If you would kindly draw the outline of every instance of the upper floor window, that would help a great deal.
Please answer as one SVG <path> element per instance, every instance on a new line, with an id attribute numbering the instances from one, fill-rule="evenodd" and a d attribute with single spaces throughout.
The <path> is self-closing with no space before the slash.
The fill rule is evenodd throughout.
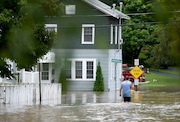
<path id="1" fill-rule="evenodd" d="M 95 25 L 93 24 L 83 24 L 82 27 L 82 44 L 94 44 L 95 30 Z"/>
<path id="2" fill-rule="evenodd" d="M 70 15 L 75 14 L 76 10 L 76 6 L 74 5 L 66 5 L 65 7 L 65 11 L 67 15 Z"/>
<path id="3" fill-rule="evenodd" d="M 53 31 L 57 32 L 57 24 L 45 24 L 46 31 L 47 29 L 49 32 Z"/>

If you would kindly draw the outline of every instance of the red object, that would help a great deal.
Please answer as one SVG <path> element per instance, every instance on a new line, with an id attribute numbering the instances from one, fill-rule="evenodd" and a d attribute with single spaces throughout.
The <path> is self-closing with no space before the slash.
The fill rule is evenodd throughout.
<path id="1" fill-rule="evenodd" d="M 128 67 L 128 64 L 122 64 L 122 68 L 123 82 L 127 76 L 128 77 L 131 79 L 136 79 L 134 77 L 130 72 L 133 67 Z M 145 81 L 145 77 L 144 73 L 138 78 L 139 80 L 139 82 L 145 82 L 146 80 Z"/>

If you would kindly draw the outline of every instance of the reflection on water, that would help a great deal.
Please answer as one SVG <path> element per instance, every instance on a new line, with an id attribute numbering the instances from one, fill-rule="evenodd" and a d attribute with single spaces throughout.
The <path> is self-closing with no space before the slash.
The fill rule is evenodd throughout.
<path id="1" fill-rule="evenodd" d="M 141 91 L 134 92 L 132 98 L 132 103 L 123 103 L 118 91 L 116 92 L 97 93 L 87 92 L 70 92 L 65 95 L 62 95 L 62 104 L 40 105 L 32 105 L 22 106 L 18 105 L 18 106 L 7 105 L 0 104 L 0 122 L 119 122 L 124 121 L 128 122 L 132 121 L 137 122 L 150 122 L 154 121 L 159 122 L 172 122 L 170 121 L 176 122 L 180 121 L 180 88 L 161 88 L 141 88 Z"/>
<path id="2" fill-rule="evenodd" d="M 77 105 L 89 103 L 112 103 L 121 102 L 121 97 L 117 96 L 119 95 L 119 92 L 112 91 L 114 92 L 103 92 L 105 93 L 97 92 L 68 92 L 67 94 L 63 94 L 62 97 L 62 104 L 66 104 Z"/>

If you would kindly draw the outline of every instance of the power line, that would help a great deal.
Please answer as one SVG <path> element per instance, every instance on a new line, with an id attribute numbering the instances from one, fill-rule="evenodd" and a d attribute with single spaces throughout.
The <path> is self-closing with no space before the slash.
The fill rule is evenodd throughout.
<path id="1" fill-rule="evenodd" d="M 103 16 L 104 17 L 108 17 L 112 15 L 97 15 L 99 14 L 95 15 L 90 15 L 86 14 L 88 15 L 65 15 L 60 17 L 99 17 Z M 129 16 L 140 15 L 154 15 L 158 13 L 155 12 L 145 12 L 141 13 L 123 13 Z M 160 12 L 163 14 L 166 13 L 180 13 L 180 10 L 176 11 L 164 12 Z"/>
<path id="2" fill-rule="evenodd" d="M 125 14 L 129 16 L 132 15 L 153 15 L 158 13 L 155 12 L 145 12 L 141 13 L 127 13 Z M 171 11 L 169 12 L 160 12 L 163 13 L 180 13 L 180 11 Z"/>
<path id="3" fill-rule="evenodd" d="M 175 22 L 174 23 L 180 22 L 179 20 L 173 20 L 171 21 L 167 21 L 155 22 L 157 21 L 151 22 L 135 23 L 129 23 L 118 25 L 120 24 L 114 25 L 112 26 L 132 26 L 145 25 L 149 25 L 160 24 L 171 23 Z M 105 16 L 103 17 L 109 16 L 111 15 L 90 15 L 86 14 L 88 15 L 72 15 L 60 16 L 63 17 L 100 17 Z M 126 15 L 130 16 L 143 15 L 153 15 L 157 13 L 154 12 L 147 12 L 143 13 L 127 13 Z M 83 28 L 79 26 L 80 27 L 76 26 L 62 26 L 58 28 Z M 96 25 L 95 28 L 109 27 L 112 25 Z M 178 11 L 171 11 L 167 13 L 180 13 L 179 9 Z M 161 12 L 164 13 L 166 12 Z"/>
<path id="4" fill-rule="evenodd" d="M 133 24 L 130 23 L 126 24 L 122 24 L 122 26 L 131 26 L 144 25 L 148 25 L 161 24 L 174 23 L 180 22 L 180 20 L 174 20 L 170 21 L 165 21 L 155 22 L 151 22 L 137 23 L 131 23 Z"/>
<path id="5" fill-rule="evenodd" d="M 179 23 L 180 21 L 180 20 L 174 20 L 170 21 L 166 21 L 156 22 L 158 21 L 150 22 L 136 23 L 131 23 L 119 24 L 121 25 L 117 24 L 113 25 L 113 26 L 132 26 L 147 25 L 153 25 L 160 24 L 175 23 Z M 84 28 L 81 26 L 59 26 L 61 27 L 57 27 L 61 29 L 62 28 Z M 95 28 L 102 28 L 111 27 L 112 25 L 95 25 Z"/>

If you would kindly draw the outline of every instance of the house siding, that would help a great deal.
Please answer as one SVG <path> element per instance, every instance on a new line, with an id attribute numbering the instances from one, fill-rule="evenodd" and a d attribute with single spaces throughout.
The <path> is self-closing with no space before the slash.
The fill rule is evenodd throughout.
<path id="1" fill-rule="evenodd" d="M 110 26 L 106 26 L 104 25 L 109 25 L 107 17 L 103 19 L 99 17 L 88 17 L 80 19 L 81 18 L 76 19 L 72 17 L 68 17 L 70 18 L 62 18 L 61 20 L 62 22 L 60 23 L 64 26 L 58 25 L 59 30 L 58 31 L 58 35 L 60 35 L 60 38 L 57 45 L 56 44 L 55 48 L 67 49 L 88 49 L 86 48 L 93 49 L 106 49 L 110 48 Z M 95 26 L 95 40 L 94 44 L 81 44 L 82 24 L 94 24 Z M 111 48 L 116 48 L 116 45 L 111 45 Z M 68 20 L 74 20 L 74 22 L 70 21 L 68 23 Z M 67 40 L 71 40 L 72 41 L 67 41 Z M 103 21 L 98 21 L 101 20 Z M 70 23 L 72 24 L 69 24 Z"/>
<path id="2" fill-rule="evenodd" d="M 119 49 L 119 51 L 116 49 L 110 49 L 109 52 L 109 72 L 108 70 L 109 74 L 108 73 L 109 77 L 109 82 L 108 87 L 110 91 L 113 90 L 118 90 L 120 87 L 122 77 L 122 60 L 121 61 L 120 63 L 118 63 L 112 62 L 112 59 L 122 59 L 122 50 L 121 52 Z M 115 77 L 115 72 L 116 74 L 116 80 Z M 116 71 L 114 70 L 116 69 Z M 116 65 L 116 68 L 115 67 Z"/>
<path id="3" fill-rule="evenodd" d="M 112 49 L 116 49 L 118 45 L 114 44 L 110 44 L 110 25 L 112 24 L 117 25 L 118 23 L 118 19 L 114 18 L 115 17 L 108 16 L 105 14 L 83 2 L 80 0 L 72 0 L 70 1 L 64 1 L 64 4 L 67 5 L 76 5 L 76 11 L 74 15 L 62 15 L 58 18 L 52 17 L 47 17 L 47 23 L 55 23 L 55 21 L 58 25 L 58 32 L 59 38 L 58 43 L 53 47 L 57 49 L 59 48 L 64 49 L 90 49 L 107 49 L 111 48 Z M 81 44 L 82 24 L 94 24 L 95 26 L 95 43 L 93 44 Z"/>
<path id="4" fill-rule="evenodd" d="M 119 58 L 119 54 L 117 51 L 117 49 L 113 50 L 105 49 L 100 50 L 94 49 L 73 49 L 75 50 L 69 49 L 65 49 L 67 50 L 61 49 L 55 49 L 57 61 L 56 59 L 56 61 L 57 65 L 55 66 L 59 65 L 61 63 L 61 59 L 68 58 L 66 59 L 77 58 L 81 58 L 79 59 L 85 58 L 85 59 L 89 58 L 96 59 L 96 67 L 99 61 L 101 66 L 104 80 L 105 91 L 114 90 L 115 88 L 114 72 L 115 72 L 114 68 L 114 64 L 115 63 L 111 62 L 112 58 Z M 94 84 L 94 80 L 70 80 L 69 86 L 69 90 L 78 90 L 82 91 L 83 90 L 88 91 L 92 91 L 93 89 Z M 60 66 L 59 66 L 55 68 L 57 75 L 55 76 L 56 80 L 59 79 L 60 70 Z M 120 78 L 120 67 L 118 64 L 117 70 L 118 78 Z M 117 89 L 119 86 L 120 81 L 118 79 L 117 84 Z M 56 82 L 58 82 L 57 80 Z"/>

